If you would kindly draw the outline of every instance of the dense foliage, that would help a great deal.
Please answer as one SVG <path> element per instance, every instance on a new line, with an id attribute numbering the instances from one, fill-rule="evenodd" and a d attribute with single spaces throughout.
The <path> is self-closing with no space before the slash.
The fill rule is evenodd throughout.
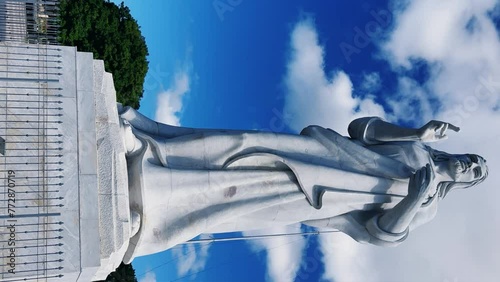
<path id="1" fill-rule="evenodd" d="M 114 82 L 117 94 L 117 98 L 122 104 L 138 108 L 140 99 L 142 97 L 144 80 L 148 69 L 148 63 L 147 59 L 148 51 L 146 44 L 136 20 L 131 16 L 130 11 L 122 2 L 120 6 L 104 0 L 60 0 L 60 33 L 59 40 L 62 45 L 77 46 L 79 51 L 93 52 L 95 59 L 104 59 L 106 71 L 113 73 Z"/>
<path id="2" fill-rule="evenodd" d="M 135 272 L 131 264 L 127 265 L 123 263 L 121 263 L 119 267 L 113 273 L 109 274 L 105 281 L 108 282 L 137 282 L 137 280 L 135 276 Z"/>

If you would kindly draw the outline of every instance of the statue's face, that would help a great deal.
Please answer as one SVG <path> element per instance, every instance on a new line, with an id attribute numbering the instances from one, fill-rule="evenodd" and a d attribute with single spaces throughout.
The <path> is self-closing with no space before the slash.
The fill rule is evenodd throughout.
<path id="1" fill-rule="evenodd" d="M 452 156 L 449 160 L 449 164 L 450 174 L 455 182 L 471 182 L 482 178 L 486 172 L 486 160 L 480 156 L 476 155 L 468 154 L 463 155 L 456 155 Z"/>

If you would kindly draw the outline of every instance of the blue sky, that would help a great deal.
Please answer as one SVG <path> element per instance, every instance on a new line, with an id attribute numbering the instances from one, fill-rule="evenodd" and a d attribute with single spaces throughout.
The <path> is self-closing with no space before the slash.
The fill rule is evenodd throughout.
<path id="1" fill-rule="evenodd" d="M 149 49 L 149 65 L 140 112 L 161 122 L 193 127 L 266 130 L 280 132 L 297 132 L 307 124 L 318 124 L 345 133 L 349 120 L 364 115 L 379 115 L 391 121 L 410 126 L 421 125 L 433 118 L 450 121 L 463 128 L 459 138 L 451 136 L 445 147 L 452 151 L 469 151 L 474 149 L 487 157 L 491 172 L 499 166 L 492 156 L 497 154 L 496 145 L 500 140 L 500 82 L 500 45 L 498 34 L 500 8 L 496 0 L 459 0 L 440 3 L 429 0 L 399 1 L 398 6 L 389 1 L 286 1 L 242 0 L 196 1 L 126 0 L 126 4 L 139 24 Z M 492 176 L 479 193 L 456 196 L 442 207 L 438 217 L 423 230 L 418 229 L 404 246 L 387 250 L 359 245 L 343 235 L 330 235 L 269 239 L 256 242 L 237 242 L 182 246 L 162 253 L 135 259 L 133 265 L 140 281 L 493 281 L 500 273 L 494 266 L 500 264 L 500 249 L 497 244 L 500 209 L 490 199 L 500 196 L 492 187 L 499 179 Z M 292 227 L 265 231 L 263 233 L 291 231 L 306 227 Z M 470 210 L 464 209 L 471 201 L 476 206 Z"/>

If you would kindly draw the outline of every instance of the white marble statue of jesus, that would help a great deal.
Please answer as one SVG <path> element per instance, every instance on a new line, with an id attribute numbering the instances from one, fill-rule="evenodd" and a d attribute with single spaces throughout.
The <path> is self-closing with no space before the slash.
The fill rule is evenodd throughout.
<path id="1" fill-rule="evenodd" d="M 332 130 L 317 126 L 308 126 L 298 135 L 253 131 L 239 131 L 200 129 L 170 126 L 152 121 L 134 110 L 119 106 L 127 152 L 130 204 L 135 228 L 123 262 L 130 263 L 134 257 L 164 251 L 204 233 L 215 233 L 241 231 L 300 223 L 324 229 L 340 230 L 360 242 L 384 246 L 396 245 L 405 240 L 411 230 L 435 217 L 438 204 L 451 190 L 472 187 L 484 180 L 488 173 L 485 158 L 472 154 L 448 154 L 423 144 L 445 138 L 447 129 L 458 131 L 457 127 L 441 121 L 432 121 L 417 130 L 388 123 L 377 117 L 360 118 L 351 122 L 348 129 L 350 137 L 344 137 Z"/>

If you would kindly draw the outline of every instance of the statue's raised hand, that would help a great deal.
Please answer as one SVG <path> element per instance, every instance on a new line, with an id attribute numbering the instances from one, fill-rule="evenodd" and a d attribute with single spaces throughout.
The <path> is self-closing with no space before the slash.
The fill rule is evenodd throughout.
<path id="1" fill-rule="evenodd" d="M 426 166 L 419 169 L 410 177 L 408 193 L 408 197 L 409 197 L 416 201 L 422 201 L 426 199 L 428 195 L 430 190 L 434 184 L 435 175 L 433 170 L 429 163 Z"/>
<path id="2" fill-rule="evenodd" d="M 417 130 L 417 134 L 419 138 L 422 142 L 433 142 L 447 139 L 446 130 L 450 129 L 456 132 L 460 132 L 460 128 L 449 123 L 435 120 L 432 120 Z"/>

